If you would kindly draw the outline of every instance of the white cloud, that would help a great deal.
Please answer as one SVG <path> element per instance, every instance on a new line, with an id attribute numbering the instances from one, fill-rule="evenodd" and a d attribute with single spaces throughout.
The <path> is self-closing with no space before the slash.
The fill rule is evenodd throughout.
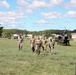
<path id="1" fill-rule="evenodd" d="M 2 1 L 0 1 L 0 6 L 8 8 L 11 6 L 4 0 Z"/>
<path id="2" fill-rule="evenodd" d="M 76 18 L 76 11 L 68 11 L 67 14 L 67 16 L 72 18 Z"/>
<path id="3" fill-rule="evenodd" d="M 71 0 L 71 4 L 76 4 L 76 0 Z"/>
<path id="4" fill-rule="evenodd" d="M 63 2 L 63 0 L 47 0 L 49 1 L 45 0 L 28 0 L 30 1 L 22 0 L 17 0 L 17 3 L 23 7 L 27 8 L 28 9 L 43 9 L 41 8 L 47 9 L 45 8 L 50 8 L 56 5 L 61 5 Z"/>
<path id="5" fill-rule="evenodd" d="M 25 14 L 21 12 L 11 11 L 13 12 L 9 11 L 11 12 L 0 12 L 0 23 L 3 25 L 8 25 L 6 26 L 10 25 L 11 26 L 15 24 L 15 25 L 20 24 L 24 24 L 23 20 L 22 22 L 21 19 L 26 18 L 28 17 L 26 16 L 25 15 Z"/>
<path id="6" fill-rule="evenodd" d="M 71 0 L 67 2 L 65 2 L 63 3 L 63 7 L 64 7 L 69 10 L 75 8 L 76 8 L 76 0 Z"/>
<path id="7" fill-rule="evenodd" d="M 53 6 L 56 5 L 61 5 L 63 2 L 63 0 L 51 0 L 50 2 Z"/>
<path id="8" fill-rule="evenodd" d="M 17 8 L 16 12 L 19 13 L 17 12 L 22 13 L 25 15 L 28 14 L 33 14 L 34 13 L 33 10 L 20 7 L 17 7 Z"/>
<path id="9" fill-rule="evenodd" d="M 24 12 L 27 14 L 33 14 L 33 11 L 29 9 Z"/>
<path id="10" fill-rule="evenodd" d="M 47 0 L 49 1 L 45 0 L 17 0 L 17 2 L 20 6 L 21 7 L 25 9 L 26 10 L 30 10 L 34 11 L 32 10 L 45 9 L 50 9 L 54 7 L 55 6 L 59 6 L 63 8 L 63 6 L 65 10 L 65 8 L 68 9 L 76 8 L 76 0 L 65 0 L 67 1 L 63 0 Z M 53 14 L 52 17 L 55 17 Z"/>
<path id="11" fill-rule="evenodd" d="M 53 19 L 54 17 L 54 19 L 57 18 L 62 18 L 62 16 L 63 18 L 62 13 L 58 12 L 51 12 L 49 13 L 41 13 L 41 15 L 45 18 Z"/>
<path id="12" fill-rule="evenodd" d="M 28 6 L 28 2 L 27 2 L 24 0 L 17 0 L 17 3 L 22 6 Z"/>
<path id="13" fill-rule="evenodd" d="M 32 12 L 35 8 L 36 10 L 41 9 L 50 9 L 54 7 L 55 6 L 61 6 L 63 9 L 63 7 L 67 9 L 71 9 L 71 7 L 76 7 L 76 0 L 71 0 L 67 1 L 63 0 L 47 0 L 49 1 L 45 0 L 17 0 L 17 3 L 21 6 L 23 6 L 21 7 L 27 10 L 32 10 Z M 52 15 L 52 17 L 57 17 L 53 15 Z"/>
<path id="14" fill-rule="evenodd" d="M 25 14 L 21 12 L 17 12 L 11 11 L 13 12 L 0 12 L 0 19 L 15 19 L 26 18 Z"/>
<path id="15" fill-rule="evenodd" d="M 70 17 L 68 18 L 74 18 L 75 20 L 76 16 L 76 11 L 69 11 L 64 14 L 60 12 L 53 12 L 45 13 L 41 13 L 42 16 L 47 19 L 62 19 Z"/>
<path id="16" fill-rule="evenodd" d="M 34 23 L 42 24 L 46 24 L 50 23 L 43 19 L 41 20 L 39 20 Z"/>
<path id="17" fill-rule="evenodd" d="M 44 25 L 49 24 L 47 25 L 51 24 L 55 24 L 57 22 L 53 21 L 51 21 L 44 19 L 39 20 L 35 21 L 36 24 L 40 24 L 41 25 L 46 24 Z"/>
<path id="18" fill-rule="evenodd" d="M 72 7 L 76 7 L 76 0 L 71 0 L 70 3 Z"/>
<path id="19" fill-rule="evenodd" d="M 44 1 L 33 1 L 33 3 L 28 7 L 32 8 L 31 7 L 35 9 L 38 8 L 36 9 L 47 8 L 48 6 L 48 4 Z"/>

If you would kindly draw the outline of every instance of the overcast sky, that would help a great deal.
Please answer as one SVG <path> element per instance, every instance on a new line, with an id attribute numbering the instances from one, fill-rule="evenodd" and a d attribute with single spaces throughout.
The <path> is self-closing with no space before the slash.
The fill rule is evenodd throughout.
<path id="1" fill-rule="evenodd" d="M 66 28 L 67 29 L 72 30 L 76 29 L 76 0 L 0 0 L 0 24 L 6 29 L 21 29 L 26 30 L 24 29 L 31 31 L 39 31 L 49 29 L 60 29 L 62 30 Z"/>

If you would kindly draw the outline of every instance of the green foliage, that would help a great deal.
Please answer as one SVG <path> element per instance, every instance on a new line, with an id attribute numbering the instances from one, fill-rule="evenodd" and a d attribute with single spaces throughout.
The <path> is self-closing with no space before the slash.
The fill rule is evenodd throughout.
<path id="1" fill-rule="evenodd" d="M 13 34 L 14 33 L 10 30 L 3 30 L 2 36 L 6 38 L 11 38 L 11 37 Z"/>
<path id="2" fill-rule="evenodd" d="M 5 35 L 10 36 L 13 34 L 23 34 L 27 35 L 28 34 L 41 35 L 46 35 L 44 36 L 48 37 L 52 36 L 52 34 L 58 34 L 63 35 L 63 30 L 50 30 L 38 31 L 29 31 L 25 30 L 13 29 L 7 30 L 9 29 L 5 29 L 4 31 L 3 29 L 3 36 L 7 36 Z M 67 30 L 68 34 L 68 35 L 71 39 L 71 31 Z"/>
<path id="3" fill-rule="evenodd" d="M 4 29 L 2 35 L 2 36 L 8 38 L 12 38 L 10 37 L 14 34 L 25 34 L 25 35 L 29 33 L 27 30 L 23 30 L 13 29 Z"/>
<path id="4" fill-rule="evenodd" d="M 12 34 L 27 34 L 29 32 L 25 30 L 13 29 L 12 29 L 10 30 L 14 33 Z"/>
<path id="5" fill-rule="evenodd" d="M 68 30 L 67 35 L 69 38 L 70 39 L 72 39 L 72 36 L 70 30 L 69 32 Z"/>
<path id="6" fill-rule="evenodd" d="M 48 30 L 47 30 L 42 33 L 44 33 L 46 37 L 50 37 L 51 35 L 51 29 L 50 31 Z"/>
<path id="7" fill-rule="evenodd" d="M 4 27 L 0 27 L 0 38 L 2 36 L 3 28 Z"/>
<path id="8" fill-rule="evenodd" d="M 41 31 L 38 33 L 43 34 L 47 37 L 53 36 L 51 35 L 53 34 L 58 34 L 62 35 L 63 31 L 64 30 L 43 30 L 45 31 Z"/>

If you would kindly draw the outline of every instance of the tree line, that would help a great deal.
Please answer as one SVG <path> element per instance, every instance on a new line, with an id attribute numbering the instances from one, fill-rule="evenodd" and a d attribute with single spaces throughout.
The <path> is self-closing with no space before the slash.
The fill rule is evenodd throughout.
<path id="1" fill-rule="evenodd" d="M 49 29 L 51 30 L 38 31 L 29 31 L 25 30 L 13 29 L 3 29 L 3 27 L 0 27 L 0 38 L 1 36 L 6 38 L 10 37 L 14 34 L 24 34 L 25 35 L 30 34 L 39 35 L 43 35 L 43 34 L 47 37 L 54 36 L 51 34 L 55 34 L 62 35 L 64 30 L 53 30 Z M 71 37 L 71 33 L 74 32 L 76 32 L 76 30 L 70 31 L 71 30 L 67 30 L 68 36 Z"/>

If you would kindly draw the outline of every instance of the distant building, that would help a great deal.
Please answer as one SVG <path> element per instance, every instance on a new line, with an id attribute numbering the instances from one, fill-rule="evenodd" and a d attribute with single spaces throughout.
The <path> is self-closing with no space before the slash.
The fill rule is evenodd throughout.
<path id="1" fill-rule="evenodd" d="M 73 41 L 74 40 L 76 40 L 76 33 L 71 33 Z"/>
<path id="2" fill-rule="evenodd" d="M 13 39 L 17 39 L 18 38 L 18 34 L 13 34 Z"/>
<path id="3" fill-rule="evenodd" d="M 26 39 L 28 39 L 32 38 L 32 34 L 27 34 Z"/>

